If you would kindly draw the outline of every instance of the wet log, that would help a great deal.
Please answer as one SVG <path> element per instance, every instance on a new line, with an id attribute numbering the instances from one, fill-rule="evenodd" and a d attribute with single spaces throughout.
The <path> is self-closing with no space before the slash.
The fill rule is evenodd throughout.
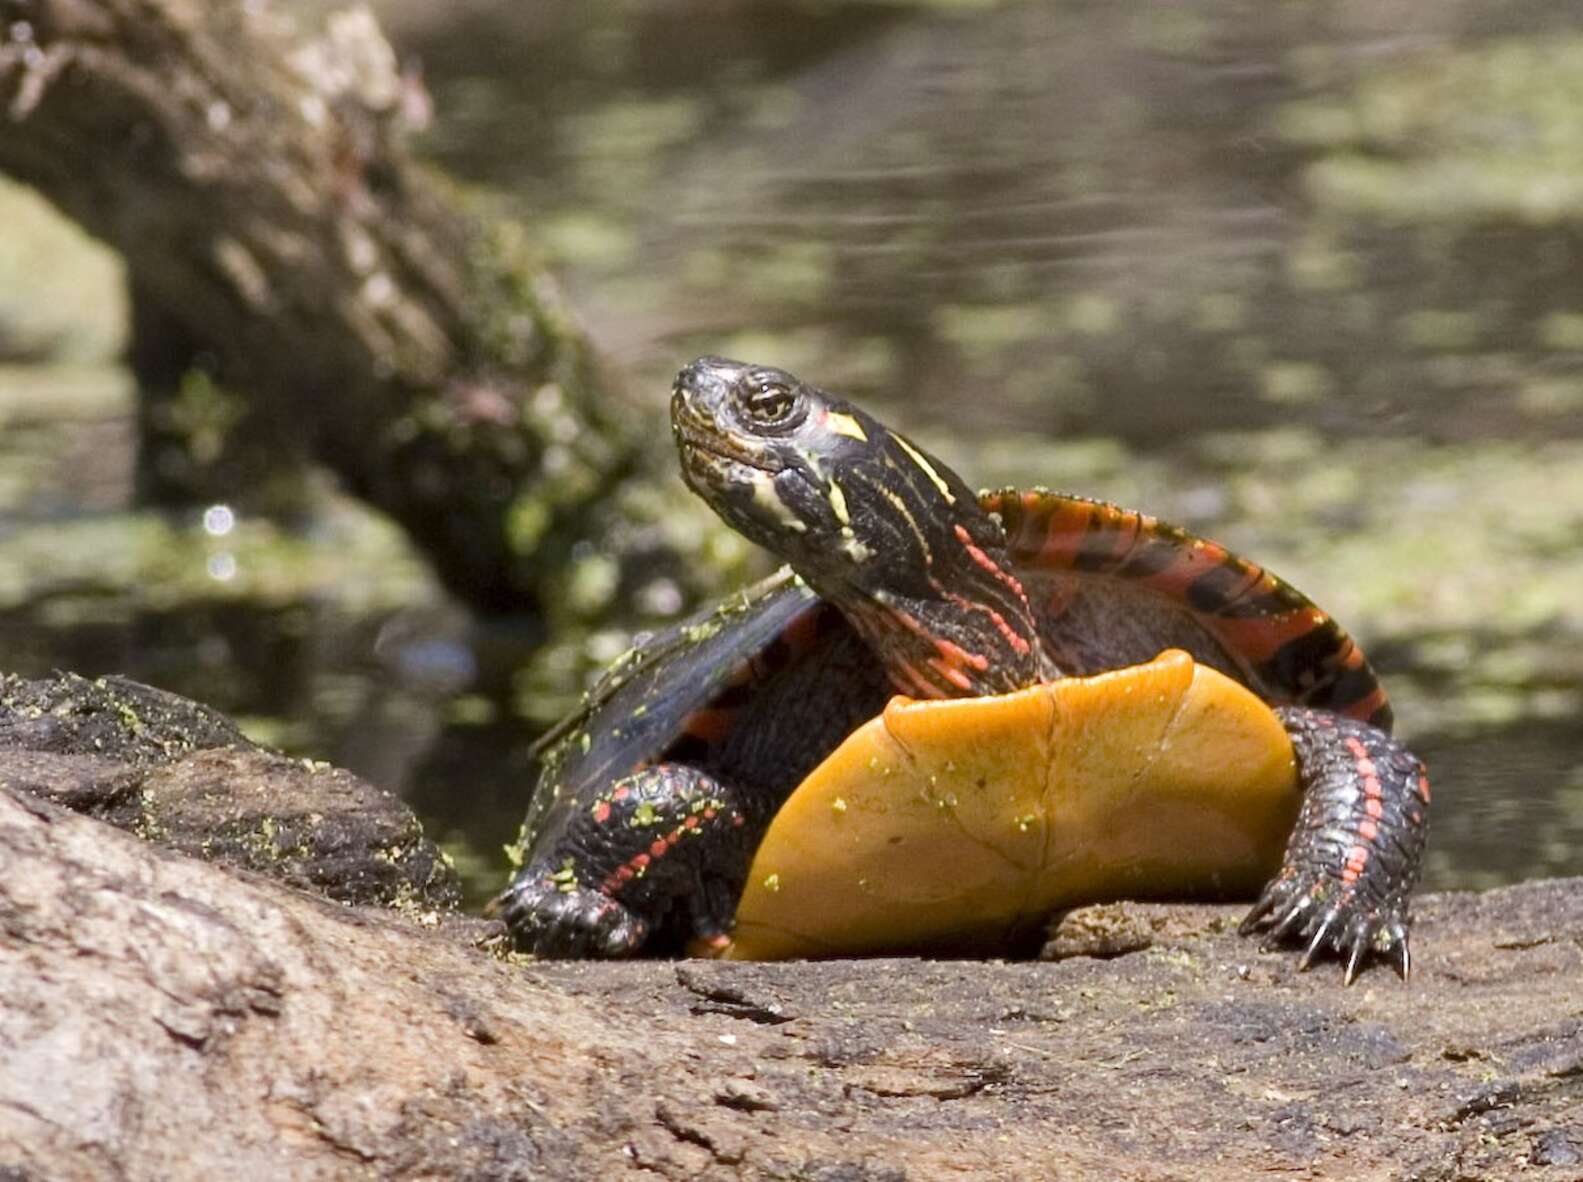
<path id="1" fill-rule="evenodd" d="M 125 259 L 132 281 L 135 332 L 130 358 L 145 388 L 143 490 L 207 496 L 314 459 L 330 466 L 351 490 L 391 515 L 431 554 L 443 578 L 463 599 L 489 610 L 531 610 L 596 505 L 632 466 L 587 345 L 514 223 L 480 208 L 413 159 L 405 133 L 423 114 L 422 89 L 404 73 L 365 7 L 334 8 L 312 25 L 275 4 L 167 0 L 0 0 L 0 170 L 32 186 Z"/>

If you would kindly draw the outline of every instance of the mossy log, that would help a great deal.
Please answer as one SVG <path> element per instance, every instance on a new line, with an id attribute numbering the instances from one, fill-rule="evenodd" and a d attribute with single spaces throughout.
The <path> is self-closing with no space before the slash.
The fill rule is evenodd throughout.
<path id="1" fill-rule="evenodd" d="M 0 170 L 30 185 L 125 258 L 132 283 L 135 339 L 130 356 L 144 386 L 144 490 L 182 487 L 204 496 L 215 460 L 230 485 L 311 459 L 330 465 L 350 489 L 401 522 L 459 596 L 487 610 L 532 610 L 587 513 L 631 467 L 581 330 L 569 320 L 517 224 L 483 210 L 414 159 L 403 140 L 424 103 L 365 7 L 336 8 L 312 28 L 273 5 L 195 0 L 0 0 Z"/>

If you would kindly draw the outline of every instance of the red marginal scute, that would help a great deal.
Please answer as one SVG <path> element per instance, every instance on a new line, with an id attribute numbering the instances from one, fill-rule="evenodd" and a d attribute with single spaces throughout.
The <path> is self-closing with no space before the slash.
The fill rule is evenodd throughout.
<path id="1" fill-rule="evenodd" d="M 1170 598 L 1183 601 L 1189 597 L 1190 590 L 1206 573 L 1224 565 L 1229 555 L 1219 544 L 1198 539 L 1190 546 L 1179 551 L 1163 569 L 1145 576 L 1143 582 Z"/>
<path id="2" fill-rule="evenodd" d="M 1362 721 L 1370 721 L 1388 704 L 1388 696 L 1382 687 L 1378 686 L 1367 696 L 1342 708 L 1344 714 Z M 1362 652 L 1354 645 L 1352 651 L 1357 654 L 1357 664 L 1361 665 L 1365 662 Z"/>
<path id="3" fill-rule="evenodd" d="M 1234 650 L 1256 664 L 1267 660 L 1288 643 L 1306 634 L 1325 621 L 1325 617 L 1315 609 L 1301 609 L 1276 616 L 1220 617 L 1215 620 L 1215 629 Z"/>
<path id="4" fill-rule="evenodd" d="M 1087 505 L 1076 501 L 1065 501 L 1057 504 L 1045 523 L 1045 534 L 1039 551 L 1042 564 L 1058 567 L 1068 567 L 1078 550 L 1092 514 Z M 1024 495 L 1024 503 L 1030 514 L 1030 524 L 1036 520 L 1042 498 L 1039 494 L 1029 493 Z"/>

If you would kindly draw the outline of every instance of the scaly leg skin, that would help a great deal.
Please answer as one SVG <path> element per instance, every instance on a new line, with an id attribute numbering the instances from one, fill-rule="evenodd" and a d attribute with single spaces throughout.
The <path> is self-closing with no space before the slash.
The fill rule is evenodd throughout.
<path id="1" fill-rule="evenodd" d="M 1293 742 L 1305 796 L 1280 870 L 1243 922 L 1240 931 L 1268 930 L 1266 949 L 1290 939 L 1307 943 L 1298 968 L 1305 970 L 1320 951 L 1330 948 L 1347 958 L 1345 982 L 1350 985 L 1369 950 L 1395 957 L 1399 974 L 1405 979 L 1409 973 L 1408 926 L 1409 897 L 1417 877 L 1425 842 L 1430 791 L 1425 766 L 1405 747 L 1376 726 L 1303 706 L 1276 709 Z"/>
<path id="2" fill-rule="evenodd" d="M 519 947 L 544 958 L 623 957 L 638 953 L 677 904 L 686 908 L 691 933 L 713 943 L 727 938 L 753 843 L 753 829 L 728 787 L 696 768 L 679 764 L 658 764 L 613 782 L 589 807 L 572 818 L 547 849 L 535 851 L 504 893 L 491 903 L 490 911 L 504 918 Z"/>

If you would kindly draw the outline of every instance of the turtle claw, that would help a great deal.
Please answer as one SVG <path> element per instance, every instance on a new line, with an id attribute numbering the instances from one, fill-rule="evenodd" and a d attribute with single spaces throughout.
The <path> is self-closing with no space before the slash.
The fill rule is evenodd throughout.
<path id="1" fill-rule="evenodd" d="M 1344 974 L 1344 986 L 1349 986 L 1356 977 L 1358 969 L 1368 948 L 1368 941 L 1365 937 L 1364 933 L 1360 931 L 1353 936 Z"/>
<path id="2" fill-rule="evenodd" d="M 1313 933 L 1312 937 L 1300 959 L 1298 966 L 1298 972 L 1307 972 L 1316 955 L 1326 944 L 1332 928 L 1341 914 L 1339 907 L 1332 907 L 1324 916 Z"/>
<path id="3" fill-rule="evenodd" d="M 1278 875 L 1238 927 L 1242 934 L 1264 931 L 1261 951 L 1270 951 L 1292 943 L 1302 944 L 1297 971 L 1306 971 L 1328 951 L 1344 960 L 1344 984 L 1351 985 L 1373 951 L 1392 957 L 1399 976 L 1406 980 L 1410 966 L 1406 922 L 1394 905 L 1370 907 L 1359 891 L 1338 887 L 1321 873 L 1298 873 Z"/>
<path id="4" fill-rule="evenodd" d="M 1288 890 L 1284 877 L 1279 877 L 1268 885 L 1258 901 L 1239 924 L 1239 935 L 1248 936 L 1268 925 L 1269 930 L 1261 944 L 1261 951 L 1270 951 L 1280 946 L 1289 932 L 1303 919 L 1313 900 L 1309 895 L 1303 894 L 1293 898 Z"/>

